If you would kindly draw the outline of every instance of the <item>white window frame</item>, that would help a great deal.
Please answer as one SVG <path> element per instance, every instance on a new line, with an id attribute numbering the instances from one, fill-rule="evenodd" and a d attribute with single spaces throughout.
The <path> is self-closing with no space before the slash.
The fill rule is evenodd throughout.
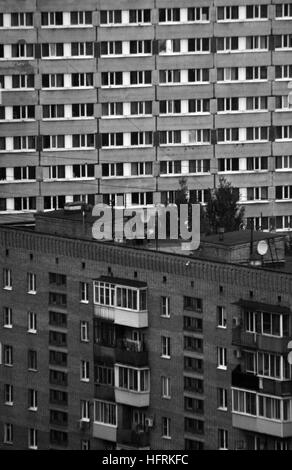
<path id="1" fill-rule="evenodd" d="M 171 378 L 166 376 L 162 376 L 161 379 L 161 394 L 162 398 L 167 399 L 171 399 Z"/>
<path id="2" fill-rule="evenodd" d="M 217 349 L 217 369 L 226 370 L 227 370 L 227 348 L 218 346 Z"/>
<path id="3" fill-rule="evenodd" d="M 90 365 L 89 361 L 81 360 L 80 365 L 80 381 L 85 382 L 89 382 L 90 380 Z"/>

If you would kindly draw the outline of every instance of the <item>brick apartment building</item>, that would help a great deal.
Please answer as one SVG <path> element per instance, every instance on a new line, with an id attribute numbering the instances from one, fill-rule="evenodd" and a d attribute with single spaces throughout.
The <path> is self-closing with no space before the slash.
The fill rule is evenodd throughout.
<path id="1" fill-rule="evenodd" d="M 88 213 L 84 217 L 77 211 L 64 210 L 36 215 L 36 228 L 0 226 L 1 287 L 0 292 L 1 318 L 0 335 L 0 449 L 161 449 L 165 450 L 238 449 L 292 449 L 292 374 L 287 359 L 289 341 L 292 337 L 291 305 L 292 279 L 291 259 L 285 259 L 283 236 L 254 231 L 254 248 L 264 240 L 269 249 L 262 259 L 272 265 L 250 266 L 250 236 L 248 231 L 225 235 L 222 241 L 213 235 L 202 242 L 200 252 L 192 254 L 155 251 L 148 246 L 132 246 L 125 243 L 98 242 L 91 238 L 92 218 Z"/>
<path id="2" fill-rule="evenodd" d="M 121 194 L 125 206 L 173 202 L 181 176 L 187 176 L 191 197 L 204 202 L 207 189 L 217 183 L 220 175 L 224 175 L 238 188 L 240 201 L 246 208 L 246 217 L 265 230 L 271 226 L 281 230 L 290 228 L 292 213 L 290 176 L 292 168 L 291 143 L 292 138 L 291 115 L 288 99 L 288 84 L 292 77 L 292 4 L 282 0 L 142 0 L 83 0 L 49 0 L 0 0 L 0 83 L 2 89 L 0 111 L 0 213 L 30 212 L 62 208 L 65 203 L 81 199 L 92 205 L 102 197 L 105 203 L 115 203 Z"/>

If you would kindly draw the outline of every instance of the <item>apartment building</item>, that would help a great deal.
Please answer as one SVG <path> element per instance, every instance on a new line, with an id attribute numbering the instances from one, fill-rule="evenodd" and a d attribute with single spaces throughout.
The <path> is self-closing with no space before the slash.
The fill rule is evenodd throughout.
<path id="1" fill-rule="evenodd" d="M 265 265 L 250 265 L 250 236 L 247 231 L 224 235 L 223 241 L 214 235 L 202 242 L 201 251 L 190 256 L 184 252 L 170 253 L 125 243 L 98 242 L 91 238 L 92 218 L 77 211 L 60 211 L 36 215 L 36 228 L 0 226 L 1 287 L 0 292 L 0 449 L 104 449 L 143 450 L 264 449 L 283 450 L 292 448 L 292 371 L 287 359 L 289 343 L 292 337 L 291 305 L 292 279 L 291 257 L 285 259 L 283 237 L 279 234 L 254 232 L 254 250 L 260 242 L 270 247 L 268 253 L 261 258 Z"/>
<path id="2" fill-rule="evenodd" d="M 246 216 L 258 228 L 288 230 L 291 224 L 292 202 L 290 179 L 292 167 L 291 145 L 292 135 L 289 84 L 292 77 L 292 4 L 282 0 L 199 0 L 147 0 L 133 2 L 129 0 L 84 0 L 81 5 L 77 0 L 52 1 L 36 0 L 0 0 L 0 82 L 1 88 L 0 123 L 0 213 L 30 212 L 63 208 L 65 203 L 80 200 L 92 204 L 101 201 L 117 205 L 118 196 L 122 196 L 122 205 L 129 206 L 174 202 L 181 175 L 187 177 L 191 199 L 204 203 L 207 189 L 217 184 L 222 174 L 238 189 L 239 199 L 246 209 Z"/>

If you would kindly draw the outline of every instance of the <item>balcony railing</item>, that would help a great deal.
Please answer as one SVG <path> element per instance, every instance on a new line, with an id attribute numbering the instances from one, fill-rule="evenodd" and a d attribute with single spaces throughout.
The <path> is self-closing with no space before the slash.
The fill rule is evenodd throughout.
<path id="1" fill-rule="evenodd" d="M 113 402 L 115 399 L 115 391 L 114 386 L 109 385 L 101 384 L 95 382 L 94 387 L 94 398 Z"/>
<path id="2" fill-rule="evenodd" d="M 136 367 L 140 367 L 148 365 L 148 352 L 145 345 L 142 341 L 138 341 L 125 338 L 121 338 L 114 342 L 110 343 L 105 343 L 104 341 L 100 341 L 94 344 L 94 351 L 96 356 L 103 357 L 111 358 L 112 360 L 121 364 L 126 364 L 131 365 Z"/>
<path id="3" fill-rule="evenodd" d="M 240 368 L 236 368 L 236 369 L 232 371 L 232 386 L 235 387 L 241 388 L 245 390 L 260 391 L 261 393 L 279 396 L 292 396 L 292 380 L 282 381 L 277 380 L 272 378 L 262 377 L 241 371 Z"/>
<path id="4" fill-rule="evenodd" d="M 281 337 L 265 335 L 259 333 L 255 333 L 245 332 L 241 325 L 233 328 L 232 333 L 232 344 L 238 346 L 243 347 L 247 347 L 251 349 L 256 349 L 268 351 L 278 353 L 283 353 L 287 352 L 287 347 L 291 337 L 285 336 L 286 337 Z"/>
<path id="5" fill-rule="evenodd" d="M 133 447 L 138 449 L 148 447 L 150 444 L 150 438 L 149 431 L 145 429 L 141 428 L 140 430 L 124 429 L 118 429 L 117 436 L 117 443 L 120 444 L 124 445 L 128 447 Z"/>
<path id="6" fill-rule="evenodd" d="M 111 306 L 107 306 L 96 304 L 94 304 L 94 316 L 116 323 L 115 324 L 132 327 L 133 328 L 144 328 L 148 327 L 148 310 L 140 311 L 122 308 L 122 307 Z"/>

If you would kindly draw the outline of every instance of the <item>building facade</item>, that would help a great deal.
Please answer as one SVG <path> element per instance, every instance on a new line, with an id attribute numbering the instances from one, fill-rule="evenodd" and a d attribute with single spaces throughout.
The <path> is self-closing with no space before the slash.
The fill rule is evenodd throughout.
<path id="1" fill-rule="evenodd" d="M 38 216 L 35 231 L 30 228 L 0 227 L 1 286 L 0 293 L 1 316 L 0 339 L 0 449 L 151 449 L 155 450 L 252 449 L 292 449 L 292 373 L 287 358 L 289 341 L 292 337 L 291 304 L 292 281 L 291 270 L 270 270 L 221 261 L 211 260 L 92 240 L 85 236 L 81 239 L 82 221 L 60 211 L 56 216 Z"/>
<path id="2" fill-rule="evenodd" d="M 291 36 L 292 4 L 282 0 L 236 0 L 232 1 L 148 0 L 134 2 L 127 0 L 84 0 L 81 5 L 77 0 L 51 1 L 38 0 L 12 1 L 0 0 L 0 82 L 1 86 L 0 129 L 0 213 L 30 212 L 62 208 L 65 203 L 81 199 L 91 204 L 101 200 L 114 205 L 122 195 L 122 205 L 131 206 L 172 202 L 179 187 L 179 178 L 186 175 L 191 198 L 204 203 L 207 189 L 217 184 L 221 174 L 238 187 L 239 199 L 246 208 L 246 216 L 262 228 L 289 229 L 292 215 L 290 176 L 292 168 L 291 144 L 292 132 L 288 94 L 292 71 L 292 41 Z"/>

